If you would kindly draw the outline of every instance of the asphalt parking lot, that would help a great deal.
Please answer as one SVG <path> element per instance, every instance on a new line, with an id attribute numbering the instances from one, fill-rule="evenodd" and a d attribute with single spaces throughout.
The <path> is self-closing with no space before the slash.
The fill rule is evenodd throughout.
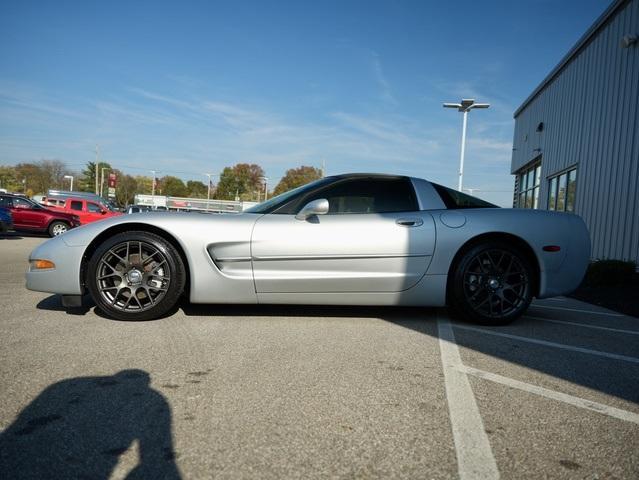
<path id="1" fill-rule="evenodd" d="M 5 478 L 124 478 L 129 474 L 143 478 L 626 478 L 639 479 L 639 320 L 564 297 L 535 302 L 526 316 L 508 327 L 489 328 L 453 321 L 440 309 L 185 305 L 176 314 L 162 320 L 136 323 L 108 320 L 90 307 L 66 313 L 57 296 L 25 290 L 24 274 L 28 252 L 45 238 L 0 238 L 0 396 L 0 471 Z"/>

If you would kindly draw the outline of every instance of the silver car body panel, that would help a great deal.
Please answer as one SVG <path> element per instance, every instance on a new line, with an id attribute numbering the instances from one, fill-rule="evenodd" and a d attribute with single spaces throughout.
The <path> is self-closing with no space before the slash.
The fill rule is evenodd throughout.
<path id="1" fill-rule="evenodd" d="M 435 227 L 433 219 L 427 211 L 413 213 L 324 215 L 315 217 L 313 221 L 298 220 L 292 215 L 271 214 L 260 217 L 255 224 L 252 239 L 252 250 L 255 284 L 258 294 L 270 293 L 393 292 L 406 290 L 416 284 L 426 272 L 435 247 Z"/>
<path id="2" fill-rule="evenodd" d="M 537 260 L 540 272 L 539 298 L 554 296 L 575 290 L 582 278 L 590 257 L 590 239 L 583 220 L 576 215 L 534 210 L 486 208 L 447 210 L 438 194 L 428 181 L 411 178 L 422 211 L 391 214 L 361 214 L 321 215 L 298 221 L 294 215 L 244 213 L 240 214 L 146 213 L 115 217 L 80 227 L 43 243 L 32 252 L 30 258 L 52 260 L 56 265 L 55 269 L 27 271 L 27 289 L 77 296 L 84 292 L 81 276 L 87 249 L 97 236 L 114 231 L 130 231 L 148 228 L 171 237 L 183 250 L 189 273 L 189 298 L 192 303 L 268 303 L 441 306 L 445 304 L 447 279 L 453 260 L 464 244 L 480 235 L 505 233 L 518 237 L 529 245 Z M 543 246 L 561 246 L 558 252 L 544 251 Z"/>

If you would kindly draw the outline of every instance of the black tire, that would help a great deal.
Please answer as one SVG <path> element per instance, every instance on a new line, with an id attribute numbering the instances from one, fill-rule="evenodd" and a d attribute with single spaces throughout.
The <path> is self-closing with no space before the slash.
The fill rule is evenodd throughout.
<path id="1" fill-rule="evenodd" d="M 534 271 L 527 257 L 518 249 L 504 242 L 490 241 L 473 247 L 463 254 L 454 268 L 449 301 L 452 311 L 462 318 L 483 325 L 506 325 L 518 318 L 526 311 L 532 299 L 535 278 Z"/>
<path id="2" fill-rule="evenodd" d="M 64 233 L 70 229 L 70 225 L 63 221 L 55 220 L 50 223 L 47 232 L 50 237 L 54 237 Z"/>
<path id="3" fill-rule="evenodd" d="M 104 241 L 92 255 L 87 267 L 86 285 L 96 305 L 109 317 L 121 320 L 141 321 L 160 318 L 172 309 L 177 303 L 184 290 L 186 276 L 184 264 L 180 255 L 172 244 L 160 236 L 149 232 L 141 231 L 132 231 L 118 234 Z"/>

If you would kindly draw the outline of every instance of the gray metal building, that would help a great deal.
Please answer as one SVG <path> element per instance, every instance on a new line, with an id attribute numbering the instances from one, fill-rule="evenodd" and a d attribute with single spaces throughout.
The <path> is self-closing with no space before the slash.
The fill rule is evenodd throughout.
<path id="1" fill-rule="evenodd" d="M 515 112 L 515 128 L 511 172 L 516 175 L 514 207 L 537 208 L 573 212 L 583 217 L 591 233 L 594 259 L 610 258 L 639 261 L 639 40 L 639 0 L 618 0 L 613 2 L 561 61 Z"/>

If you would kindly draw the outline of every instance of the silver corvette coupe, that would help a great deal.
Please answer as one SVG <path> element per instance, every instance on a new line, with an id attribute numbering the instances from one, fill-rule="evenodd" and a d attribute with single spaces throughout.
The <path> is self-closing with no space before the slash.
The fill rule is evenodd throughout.
<path id="1" fill-rule="evenodd" d="M 459 316 L 479 323 L 496 325 L 510 322 L 525 312 L 533 297 L 543 298 L 569 293 L 580 284 L 590 258 L 590 238 L 583 220 L 577 215 L 526 209 L 503 209 L 473 197 L 421 179 L 402 176 L 366 174 L 352 174 L 327 177 L 275 197 L 240 214 L 145 213 L 116 217 L 75 229 L 41 244 L 31 253 L 26 287 L 32 290 L 61 294 L 64 306 L 78 306 L 87 291 L 101 310 L 115 319 L 140 320 L 160 317 L 171 311 L 183 294 L 193 303 L 379 305 L 449 306 Z"/>

